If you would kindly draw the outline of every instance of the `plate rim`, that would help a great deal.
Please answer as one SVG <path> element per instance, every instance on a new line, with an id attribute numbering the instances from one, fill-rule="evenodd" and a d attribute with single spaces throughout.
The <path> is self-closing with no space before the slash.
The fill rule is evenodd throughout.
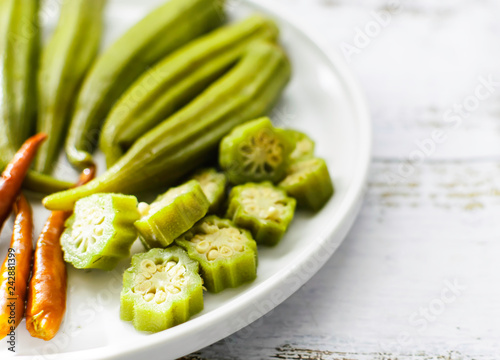
<path id="1" fill-rule="evenodd" d="M 199 318 L 189 321 L 201 321 L 195 333 L 204 333 L 214 325 L 214 321 L 226 323 L 239 314 L 242 307 L 246 305 L 250 310 L 255 308 L 254 304 L 268 298 L 269 294 L 276 288 L 276 284 L 284 282 L 295 274 L 297 270 L 304 266 L 311 257 L 322 253 L 321 260 L 308 267 L 309 272 L 297 288 L 286 288 L 281 285 L 284 296 L 270 309 L 260 312 L 258 317 L 249 321 L 245 320 L 238 326 L 226 327 L 225 331 L 212 336 L 181 352 L 173 351 L 167 354 L 163 354 L 163 358 L 176 358 L 199 350 L 225 338 L 257 320 L 279 305 L 289 297 L 302 285 L 309 281 L 320 268 L 327 262 L 343 241 L 361 208 L 363 198 L 365 194 L 372 153 L 372 125 L 369 110 L 363 94 L 351 70 L 339 52 L 332 49 L 320 35 L 313 33 L 297 21 L 289 14 L 281 14 L 276 4 L 263 3 L 258 0 L 235 0 L 255 8 L 286 24 L 304 39 L 317 49 L 318 54 L 322 54 L 335 72 L 337 78 L 347 90 L 348 96 L 352 102 L 359 128 L 360 145 L 357 154 L 357 159 L 353 171 L 352 181 L 344 198 L 337 211 L 340 215 L 337 222 L 331 221 L 325 225 L 325 229 L 317 237 L 317 242 L 306 248 L 300 261 L 293 266 L 287 267 L 276 273 L 257 287 L 252 292 L 251 300 L 243 300 L 238 296 L 227 303 L 222 314 L 218 311 L 210 312 Z M 165 345 L 165 337 L 161 332 L 141 339 L 140 344 L 134 343 L 133 347 L 123 347 L 117 352 L 103 351 L 106 347 L 70 352 L 53 354 L 46 356 L 39 354 L 44 358 L 58 358 L 70 354 L 73 359 L 134 359 L 138 356 L 143 356 L 157 352 Z M 176 327 L 178 331 L 169 335 L 169 342 L 182 342 L 182 339 L 190 335 L 193 329 L 181 326 Z M 107 348 L 111 350 L 117 349 L 118 344 Z M 327 249 L 326 256 L 322 250 Z M 29 357 L 20 355 L 21 359 Z"/>

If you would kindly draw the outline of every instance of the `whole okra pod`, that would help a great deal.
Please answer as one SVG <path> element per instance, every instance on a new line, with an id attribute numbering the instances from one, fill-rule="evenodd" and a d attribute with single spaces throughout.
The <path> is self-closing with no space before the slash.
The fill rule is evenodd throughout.
<path id="1" fill-rule="evenodd" d="M 274 41 L 278 35 L 278 30 L 273 21 L 258 15 L 254 15 L 238 23 L 220 28 L 186 45 L 165 58 L 144 74 L 131 86 L 115 105 L 105 121 L 100 141 L 100 148 L 105 154 L 108 168 L 113 165 L 135 141 L 194 98 L 215 80 L 221 76 L 243 55 L 248 44 L 259 39 Z"/>
<path id="2" fill-rule="evenodd" d="M 34 127 L 36 104 L 36 70 L 38 61 L 39 39 L 39 29 L 38 14 L 39 0 L 0 0 L 0 87 L 0 130 L 0 172 L 4 169 L 14 156 L 17 150 L 33 131 Z M 37 192 L 50 193 L 70 188 L 71 184 L 33 171 L 29 171 L 23 184 L 24 188 Z"/>
<path id="3" fill-rule="evenodd" d="M 57 158 L 67 129 L 72 103 L 83 78 L 90 67 L 98 51 L 103 26 L 102 14 L 106 0 L 68 0 L 63 3 L 59 20 L 57 27 L 49 42 L 42 52 L 38 81 L 38 114 L 37 131 L 45 133 L 49 135 L 47 142 L 42 145 L 35 161 L 35 170 L 44 173 L 50 173 Z"/>
<path id="4" fill-rule="evenodd" d="M 37 67 L 40 35 L 38 18 L 39 0 L 1 0 L 0 5 L 0 81 L 1 85 L 0 108 L 0 137 L 6 138 L 3 141 L 13 154 L 33 132 L 35 128 L 36 94 L 36 71 Z M 10 158 L 2 156 L 3 163 L 7 163 Z"/>
<path id="5" fill-rule="evenodd" d="M 78 199 L 99 192 L 121 192 L 128 193 L 152 189 L 156 186 L 172 185 L 183 176 L 206 161 L 216 149 L 221 139 L 234 127 L 244 122 L 266 114 L 278 99 L 290 76 L 291 69 L 286 54 L 275 44 L 264 42 L 257 42 L 250 45 L 242 59 L 225 75 L 213 84 L 189 104 L 139 139 L 117 163 L 101 176 L 84 186 L 46 197 L 43 202 L 48 209 L 55 210 L 71 209 Z"/>
<path id="6" fill-rule="evenodd" d="M 219 26 L 224 20 L 220 0 L 171 0 L 152 12 L 130 29 L 101 55 L 94 64 L 86 78 L 79 93 L 70 126 L 65 148 L 68 158 L 73 165 L 82 168 L 93 163 L 91 153 L 97 140 L 97 135 L 102 122 L 115 102 L 130 85 L 146 70 L 168 54 L 197 37 Z"/>

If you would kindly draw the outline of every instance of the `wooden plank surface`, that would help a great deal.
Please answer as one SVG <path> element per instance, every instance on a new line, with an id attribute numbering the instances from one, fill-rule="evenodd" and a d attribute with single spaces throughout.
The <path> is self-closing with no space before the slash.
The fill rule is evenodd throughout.
<path id="1" fill-rule="evenodd" d="M 382 0 L 271 0 L 273 4 L 312 32 L 324 37 L 332 48 L 343 53 L 363 87 L 373 116 L 374 132 L 374 159 L 369 188 L 361 214 L 341 248 L 315 277 L 284 303 L 262 319 L 228 338 L 184 359 L 357 359 L 500 359 L 500 103 L 500 2 L 493 0 L 394 1 Z"/>

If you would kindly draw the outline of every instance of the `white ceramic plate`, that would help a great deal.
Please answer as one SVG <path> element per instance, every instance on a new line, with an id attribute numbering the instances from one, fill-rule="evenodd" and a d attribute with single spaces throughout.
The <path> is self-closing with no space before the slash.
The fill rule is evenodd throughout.
<path id="1" fill-rule="evenodd" d="M 215 295 L 206 293 L 204 310 L 186 323 L 156 334 L 146 334 L 135 331 L 131 324 L 119 320 L 119 295 L 121 288 L 121 275 L 129 261 L 123 261 L 115 271 L 108 273 L 97 271 L 78 271 L 69 266 L 69 284 L 67 313 L 63 324 L 57 336 L 49 342 L 31 338 L 22 321 L 16 335 L 16 355 L 21 358 L 58 359 L 174 359 L 209 345 L 233 333 L 256 320 L 282 302 L 308 280 L 326 261 L 338 247 L 352 224 L 361 204 L 369 165 L 371 144 L 371 130 L 368 113 L 361 95 L 343 62 L 335 55 L 325 53 L 322 46 L 274 12 L 253 3 L 238 0 L 230 2 L 228 7 L 233 20 L 254 12 L 264 13 L 276 19 L 282 31 L 281 41 L 289 54 L 293 65 L 293 79 L 276 109 L 271 114 L 276 124 L 285 127 L 293 127 L 307 132 L 317 142 L 317 154 L 327 160 L 336 188 L 336 195 L 320 213 L 314 214 L 299 212 L 286 236 L 277 247 L 271 249 L 259 248 L 259 264 L 257 280 L 250 284 Z M 107 9 L 104 46 L 108 45 L 129 27 L 164 0 L 111 0 Z M 47 1 L 43 10 L 46 32 L 50 32 L 56 24 L 58 1 Z M 40 231 L 48 213 L 33 198 L 36 220 L 36 235 Z M 5 225 L 0 244 L 0 253 L 5 255 L 13 221 Z M 9 354 L 4 338 L 0 347 L 0 358 Z M 59 172 L 67 176 L 68 167 L 63 165 Z M 141 248 L 137 243 L 133 248 L 139 252 Z"/>

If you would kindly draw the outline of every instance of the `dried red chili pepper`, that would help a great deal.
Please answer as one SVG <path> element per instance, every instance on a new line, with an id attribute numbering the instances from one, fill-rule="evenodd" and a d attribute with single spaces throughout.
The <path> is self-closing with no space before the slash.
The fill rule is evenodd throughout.
<path id="1" fill-rule="evenodd" d="M 6 336 L 17 327 L 24 315 L 26 291 L 30 273 L 32 256 L 33 250 L 32 246 L 33 234 L 33 222 L 31 206 L 22 193 L 14 205 L 14 210 L 16 214 L 13 233 L 9 250 L 5 260 L 0 270 L 0 340 Z"/>
<path id="2" fill-rule="evenodd" d="M 29 138 L 23 145 L 5 169 L 0 180 L 0 230 L 11 212 L 13 203 L 15 202 L 21 188 L 23 181 L 36 154 L 38 148 L 47 137 L 46 134 L 41 133 Z"/>
<path id="3" fill-rule="evenodd" d="M 38 239 L 34 259 L 33 271 L 28 292 L 28 301 L 26 309 L 26 323 L 27 329 L 33 337 L 49 340 L 55 336 L 63 319 L 66 307 L 67 272 L 60 243 L 60 239 L 66 219 L 71 215 L 72 211 L 53 211 L 49 217 Z M 83 171 L 77 186 L 81 186 L 95 177 L 95 166 Z"/>

